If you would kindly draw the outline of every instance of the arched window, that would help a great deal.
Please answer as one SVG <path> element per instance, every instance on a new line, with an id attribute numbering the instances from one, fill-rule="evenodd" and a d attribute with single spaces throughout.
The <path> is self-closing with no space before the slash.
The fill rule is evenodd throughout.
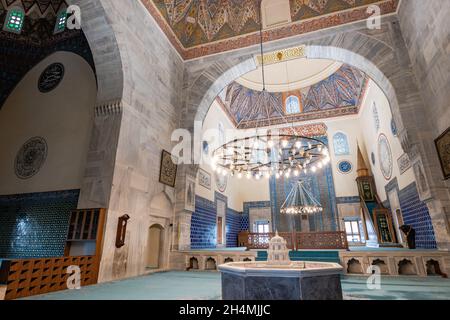
<path id="1" fill-rule="evenodd" d="M 4 25 L 3 30 L 9 32 L 20 34 L 22 30 L 25 17 L 25 13 L 23 9 L 20 7 L 12 7 L 8 12 Z"/>
<path id="2" fill-rule="evenodd" d="M 377 107 L 376 102 L 373 102 L 372 109 L 374 124 L 376 132 L 378 132 L 380 128 L 380 121 Z"/>
<path id="3" fill-rule="evenodd" d="M 336 156 L 343 155 L 349 155 L 350 153 L 349 147 L 348 140 L 347 136 L 343 133 L 339 132 L 335 134 L 333 138 L 334 152 Z"/>
<path id="4" fill-rule="evenodd" d="M 287 98 L 285 103 L 286 105 L 286 114 L 293 114 L 300 113 L 300 105 L 299 98 L 296 96 L 292 95 Z"/>
<path id="5" fill-rule="evenodd" d="M 66 27 L 67 17 L 67 13 L 66 9 L 62 9 L 58 12 L 54 30 L 54 34 L 56 34 L 64 31 Z"/>

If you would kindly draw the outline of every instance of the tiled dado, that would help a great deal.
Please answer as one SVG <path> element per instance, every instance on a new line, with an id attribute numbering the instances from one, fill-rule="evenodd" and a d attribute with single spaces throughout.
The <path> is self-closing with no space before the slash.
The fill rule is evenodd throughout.
<path id="1" fill-rule="evenodd" d="M 396 189 L 399 197 L 400 205 L 404 222 L 404 224 L 412 226 L 416 232 L 416 247 L 424 249 L 433 249 L 437 248 L 434 231 L 430 215 L 426 204 L 420 200 L 416 184 L 415 181 L 400 191 L 396 177 L 385 186 L 386 194 L 387 194 L 392 190 Z M 389 200 L 382 204 L 390 208 Z"/>
<path id="2" fill-rule="evenodd" d="M 20 258 L 24 259 L 29 258 L 52 257 L 63 256 L 69 222 L 69 217 L 72 210 L 76 209 L 79 195 L 79 190 L 64 191 L 0 196 L 0 258 Z"/>
<path id="3" fill-rule="evenodd" d="M 196 208 L 191 220 L 191 248 L 196 249 L 215 248 L 217 243 L 217 212 L 216 201 L 211 201 L 202 197 L 196 196 Z M 227 208 L 225 220 L 226 226 L 226 243 L 227 247 L 237 247 L 237 239 L 241 224 L 241 220 L 243 216 L 241 213 L 230 208 Z M 219 200 L 227 202 L 227 197 L 216 193 L 216 200 Z"/>
<path id="4" fill-rule="evenodd" d="M 432 223 L 427 206 L 424 202 L 420 201 L 419 196 L 415 182 L 410 185 L 399 192 L 399 199 L 404 221 L 405 224 L 410 225 L 416 230 L 416 245 L 418 248 L 433 249 L 437 247 Z"/>

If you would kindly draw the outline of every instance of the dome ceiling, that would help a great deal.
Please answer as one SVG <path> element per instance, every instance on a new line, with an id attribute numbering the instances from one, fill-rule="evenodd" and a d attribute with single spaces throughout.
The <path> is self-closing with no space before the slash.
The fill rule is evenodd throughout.
<path id="1" fill-rule="evenodd" d="M 329 77 L 341 68 L 342 64 L 333 60 L 317 59 L 296 59 L 288 61 L 282 62 L 265 66 L 265 79 L 267 91 L 274 92 L 281 92 L 308 87 L 317 83 Z M 239 78 L 236 82 L 247 88 L 257 90 L 262 90 L 262 73 L 261 66 L 255 70 Z"/>
<path id="2" fill-rule="evenodd" d="M 257 44 L 259 40 L 258 32 L 261 24 L 260 11 L 260 0 L 140 0 L 159 24 L 179 53 L 186 59 L 190 59 L 202 56 Z M 266 29 L 266 38 L 270 41 L 327 28 L 365 19 L 371 15 L 367 13 L 367 6 L 374 3 L 380 6 L 382 14 L 392 13 L 396 11 L 399 0 L 286 0 L 276 9 L 266 9 L 264 16 L 272 18 L 285 11 L 287 16 L 284 23 L 274 25 Z M 270 4 L 270 0 L 263 3 Z M 298 27 L 290 27 L 294 24 Z"/>
<path id="3" fill-rule="evenodd" d="M 357 114 L 369 78 L 359 70 L 344 64 L 334 73 L 327 78 L 308 87 L 290 91 L 288 93 L 274 92 L 267 93 L 264 99 L 262 92 L 247 88 L 236 82 L 229 85 L 218 100 L 237 128 L 241 129 L 279 124 L 285 123 L 285 119 L 289 122 L 295 122 L 328 118 L 340 116 Z M 300 97 L 300 113 L 285 114 L 284 102 L 289 95 Z"/>

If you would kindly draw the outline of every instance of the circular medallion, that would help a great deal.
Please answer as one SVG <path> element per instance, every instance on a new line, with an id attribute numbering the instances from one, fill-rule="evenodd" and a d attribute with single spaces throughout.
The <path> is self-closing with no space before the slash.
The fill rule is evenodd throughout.
<path id="1" fill-rule="evenodd" d="M 15 172 L 17 176 L 22 179 L 28 179 L 37 174 L 44 163 L 46 159 L 47 155 L 47 144 L 44 138 L 40 137 L 33 137 L 23 144 L 16 157 L 15 162 Z"/>
<path id="2" fill-rule="evenodd" d="M 374 152 L 372 152 L 371 155 L 371 160 L 373 165 L 375 165 L 376 161 Z"/>
<path id="3" fill-rule="evenodd" d="M 39 79 L 38 83 L 38 87 L 39 91 L 43 93 L 47 93 L 55 89 L 59 85 L 63 78 L 65 70 L 63 65 L 60 63 L 53 63 L 46 68 L 42 73 Z"/>
<path id="4" fill-rule="evenodd" d="M 393 135 L 396 136 L 398 135 L 398 129 L 396 123 L 394 119 L 392 119 L 391 122 L 391 130 Z"/>
<path id="5" fill-rule="evenodd" d="M 385 179 L 388 180 L 391 178 L 393 169 L 393 161 L 391 148 L 389 142 L 387 138 L 384 134 L 380 134 L 378 141 L 378 155 L 380 164 L 380 168 Z"/>
<path id="6" fill-rule="evenodd" d="M 220 192 L 225 192 L 225 191 L 227 187 L 227 180 L 228 180 L 227 176 L 224 176 L 220 174 L 215 173 L 215 179 L 216 185 Z"/>
<path id="7" fill-rule="evenodd" d="M 343 160 L 338 163 L 338 168 L 339 172 L 344 173 L 342 174 L 347 174 L 351 172 L 353 168 L 352 164 L 348 161 L 347 160 Z"/>

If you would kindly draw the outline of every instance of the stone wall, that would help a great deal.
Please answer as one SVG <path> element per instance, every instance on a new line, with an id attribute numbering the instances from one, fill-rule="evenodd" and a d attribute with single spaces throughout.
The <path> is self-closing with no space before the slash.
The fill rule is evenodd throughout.
<path id="1" fill-rule="evenodd" d="M 434 137 L 438 136 L 450 126 L 450 13 L 450 0 L 434 0 L 430 1 L 416 0 L 407 0 L 402 2 L 399 11 L 399 20 L 403 37 L 407 46 L 414 71 L 426 105 L 428 116 L 433 126 Z"/>
<path id="2" fill-rule="evenodd" d="M 112 151 L 117 144 L 112 164 L 112 185 L 108 205 L 108 211 L 99 281 L 106 281 L 139 275 L 145 272 L 146 247 L 149 227 L 154 221 L 151 210 L 151 204 L 153 197 L 164 191 L 165 187 L 159 183 L 160 158 L 163 148 L 169 151 L 173 148 L 170 139 L 172 131 L 178 127 L 183 75 L 183 62 L 159 28 L 151 16 L 147 14 L 140 1 L 129 1 L 116 0 L 101 2 L 108 22 L 113 30 L 120 55 L 123 73 L 123 89 L 119 103 L 106 105 L 106 115 L 100 111 L 98 119 L 103 119 L 97 131 L 98 137 L 94 140 L 106 142 L 108 138 L 98 131 L 103 129 L 113 137 L 117 136 L 116 142 L 112 137 Z M 115 246 L 115 241 L 118 218 L 126 213 L 130 216 L 124 246 L 118 250 Z M 173 217 L 173 212 L 158 213 L 163 225 L 169 227 Z M 97 51 L 93 49 L 94 59 Z M 101 142 L 97 147 L 102 149 Z"/>

